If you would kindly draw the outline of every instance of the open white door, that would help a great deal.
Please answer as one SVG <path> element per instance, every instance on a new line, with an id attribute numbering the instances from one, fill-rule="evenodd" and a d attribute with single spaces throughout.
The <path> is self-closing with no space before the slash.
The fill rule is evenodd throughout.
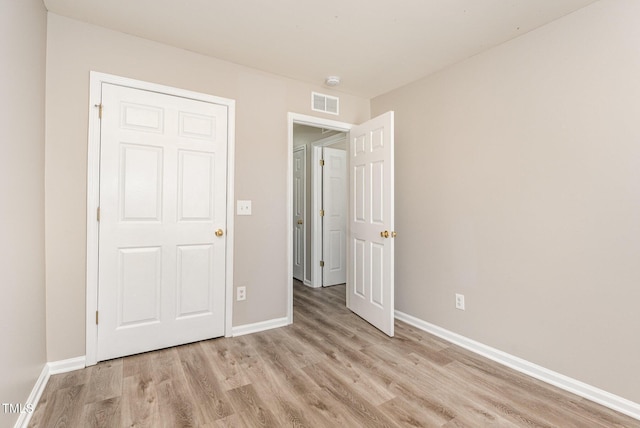
<path id="1" fill-rule="evenodd" d="M 225 305 L 227 150 L 228 108 L 223 105 L 103 83 L 101 100 L 105 110 L 101 121 L 98 315 L 97 361 L 221 336 L 225 334 Z"/>
<path id="2" fill-rule="evenodd" d="M 349 247 L 347 293 L 347 304 L 349 309 L 388 335 L 394 336 L 394 158 L 394 112 L 388 112 L 351 129 L 349 140 L 349 166 L 350 180 L 349 213 Z"/>
<path id="3" fill-rule="evenodd" d="M 324 261 L 322 283 L 324 287 L 345 283 L 347 278 L 346 259 L 347 197 L 346 198 L 347 180 L 346 151 L 325 147 L 323 151 L 324 165 L 322 169 L 323 178 L 322 195 L 324 215 L 323 220 L 323 252 L 322 257 Z"/>

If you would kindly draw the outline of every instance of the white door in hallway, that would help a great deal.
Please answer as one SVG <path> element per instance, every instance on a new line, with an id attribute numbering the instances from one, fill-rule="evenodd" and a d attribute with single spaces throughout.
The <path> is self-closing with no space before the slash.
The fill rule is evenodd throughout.
<path id="1" fill-rule="evenodd" d="M 349 272 L 347 284 L 347 300 L 349 309 L 388 335 L 393 337 L 394 331 L 394 182 L 394 117 L 393 112 L 389 112 L 353 128 L 350 132 L 349 157 L 350 186 L 349 205 Z"/>
<path id="2" fill-rule="evenodd" d="M 305 234 L 305 226 L 306 178 L 306 146 L 300 146 L 294 149 L 293 158 L 293 228 L 293 277 L 300 281 L 304 281 L 305 273 L 305 249 L 306 245 Z"/>
<path id="3" fill-rule="evenodd" d="M 227 106 L 116 85 L 103 83 L 100 158 L 100 200 L 98 290 L 98 326 L 97 357 L 98 361 L 225 335 L 225 279 L 228 110 Z"/>
<path id="4" fill-rule="evenodd" d="M 324 215 L 323 220 L 323 252 L 322 257 L 324 262 L 322 282 L 322 286 L 330 286 L 345 283 L 347 277 L 346 260 L 347 199 L 347 167 L 346 162 L 347 158 L 346 151 L 332 148 L 324 147 L 323 152 L 324 165 L 322 169 L 323 176 L 322 195 Z"/>

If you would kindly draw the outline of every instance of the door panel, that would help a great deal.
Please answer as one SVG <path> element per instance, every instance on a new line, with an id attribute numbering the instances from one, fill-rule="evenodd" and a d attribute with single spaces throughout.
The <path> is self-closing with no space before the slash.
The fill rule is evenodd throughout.
<path id="1" fill-rule="evenodd" d="M 323 207 L 324 211 L 323 224 L 323 257 L 324 262 L 323 273 L 323 286 L 329 286 L 345 283 L 347 278 L 346 255 L 347 199 L 346 195 L 347 187 L 347 167 L 346 162 L 347 158 L 346 151 L 325 147 L 323 151 L 324 166 L 323 171 Z"/>
<path id="2" fill-rule="evenodd" d="M 366 183 L 365 178 L 365 165 L 355 165 L 353 168 L 352 181 L 353 179 L 353 195 L 352 195 L 354 207 L 353 209 L 354 213 L 354 220 L 363 223 L 366 219 L 365 214 L 366 206 L 365 193 L 366 195 L 365 187 Z"/>
<path id="3" fill-rule="evenodd" d="M 347 284 L 347 307 L 391 337 L 394 333 L 394 244 L 393 143 L 393 112 L 389 112 L 351 129 L 350 135 L 349 162 L 351 191 L 349 209 L 349 274 Z"/>
<path id="4" fill-rule="evenodd" d="M 304 281 L 305 273 L 305 250 L 306 246 L 305 239 L 305 227 L 304 223 L 305 215 L 305 207 L 306 197 L 305 193 L 306 185 L 306 146 L 300 146 L 294 150 L 293 159 L 293 224 L 294 228 L 293 233 L 293 252 L 294 256 L 293 265 L 293 277 L 300 281 Z"/>
<path id="5" fill-rule="evenodd" d="M 179 158 L 178 162 L 178 221 L 210 221 L 215 217 L 213 195 L 215 186 L 214 153 L 178 150 L 178 154 Z"/>
<path id="6" fill-rule="evenodd" d="M 118 283 L 119 294 L 118 305 L 118 328 L 143 323 L 156 322 L 160 321 L 160 294 L 162 278 L 161 265 L 162 252 L 160 247 L 151 247 L 149 248 L 128 248 L 119 250 Z"/>
<path id="7" fill-rule="evenodd" d="M 365 259 L 366 253 L 365 249 L 366 245 L 366 241 L 360 239 L 354 238 L 352 247 L 353 253 L 353 258 L 352 283 L 348 285 L 353 284 L 355 295 L 360 298 L 366 298 L 365 283 L 365 274 L 367 265 Z"/>
<path id="8" fill-rule="evenodd" d="M 121 221 L 160 221 L 162 196 L 162 176 L 163 154 L 162 148 L 128 144 L 122 144 L 120 156 L 120 174 L 119 181 L 121 185 L 119 192 L 119 205 L 121 209 Z"/>
<path id="9" fill-rule="evenodd" d="M 211 269 L 213 262 L 213 249 L 212 245 L 185 245 L 177 247 L 177 309 L 177 318 L 196 315 L 209 314 L 213 312 L 211 288 L 214 278 Z"/>
<path id="10" fill-rule="evenodd" d="M 101 122 L 98 300 L 99 313 L 97 359 L 103 360 L 224 335 L 226 234 L 216 238 L 215 229 L 226 229 L 227 106 L 108 84 L 102 84 L 103 116 Z"/>

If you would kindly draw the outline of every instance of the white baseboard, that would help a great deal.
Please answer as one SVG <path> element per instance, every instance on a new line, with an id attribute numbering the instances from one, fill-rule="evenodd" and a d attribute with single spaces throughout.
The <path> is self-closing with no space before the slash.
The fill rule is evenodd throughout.
<path id="1" fill-rule="evenodd" d="M 395 318 L 422 330 L 432 334 L 464 348 L 515 370 L 602 405 L 636 419 L 640 420 L 640 404 L 631 401 L 543 367 L 460 335 L 399 311 L 395 311 Z"/>
<path id="2" fill-rule="evenodd" d="M 290 323 L 287 317 L 282 318 L 274 319 L 246 325 L 238 326 L 232 328 L 232 336 L 239 336 L 263 331 L 275 328 L 286 326 L 290 324 Z"/>
<path id="3" fill-rule="evenodd" d="M 86 366 L 86 360 L 85 356 L 82 356 L 74 358 L 52 362 L 48 362 L 49 371 L 51 375 L 63 373 L 85 368 Z"/>
<path id="4" fill-rule="evenodd" d="M 28 404 L 32 404 L 34 411 L 37 407 L 37 404 L 44 390 L 51 375 L 49 365 L 45 364 L 30 394 L 25 403 Z M 26 428 L 28 425 L 33 413 L 31 412 L 20 413 L 20 414 L 13 428 Z"/>

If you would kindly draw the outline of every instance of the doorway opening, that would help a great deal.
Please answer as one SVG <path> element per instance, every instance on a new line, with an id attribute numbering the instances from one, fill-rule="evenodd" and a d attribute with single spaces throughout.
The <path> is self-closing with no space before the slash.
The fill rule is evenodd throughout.
<path id="1" fill-rule="evenodd" d="M 346 283 L 346 235 L 347 213 L 347 136 L 344 132 L 293 123 L 293 199 L 292 203 L 293 229 L 293 277 L 308 286 L 315 288 Z"/>
<path id="2" fill-rule="evenodd" d="M 341 122 L 293 113 L 288 114 L 288 151 L 289 155 L 288 168 L 288 273 L 288 321 L 293 323 L 293 284 L 294 278 L 311 287 L 322 287 L 322 272 L 321 261 L 329 268 L 328 260 L 323 260 L 323 234 L 321 210 L 323 206 L 323 194 L 321 180 L 322 171 L 320 163 L 325 151 L 325 147 L 346 153 L 347 143 L 347 134 L 353 125 Z M 347 206 L 347 182 L 345 177 L 344 187 L 342 195 L 337 195 L 334 199 L 344 200 L 344 210 Z M 346 267 L 346 250 L 338 257 L 334 257 L 333 263 L 337 265 L 344 256 L 342 265 Z M 346 213 L 344 238 L 346 247 Z M 345 155 L 344 171 L 346 176 L 346 157 Z M 334 239 L 334 247 L 338 246 Z"/>
<path id="3" fill-rule="evenodd" d="M 346 304 L 349 309 L 391 337 L 394 333 L 394 242 L 396 235 L 394 223 L 394 112 L 390 111 L 357 125 L 349 124 L 290 113 L 288 117 L 288 166 L 287 171 L 288 217 L 287 228 L 288 288 L 287 321 L 293 324 L 293 232 L 294 228 L 293 203 L 293 137 L 295 124 L 324 128 L 349 134 L 348 152 L 349 185 L 345 195 L 348 199 L 347 248 L 347 259 Z"/>

